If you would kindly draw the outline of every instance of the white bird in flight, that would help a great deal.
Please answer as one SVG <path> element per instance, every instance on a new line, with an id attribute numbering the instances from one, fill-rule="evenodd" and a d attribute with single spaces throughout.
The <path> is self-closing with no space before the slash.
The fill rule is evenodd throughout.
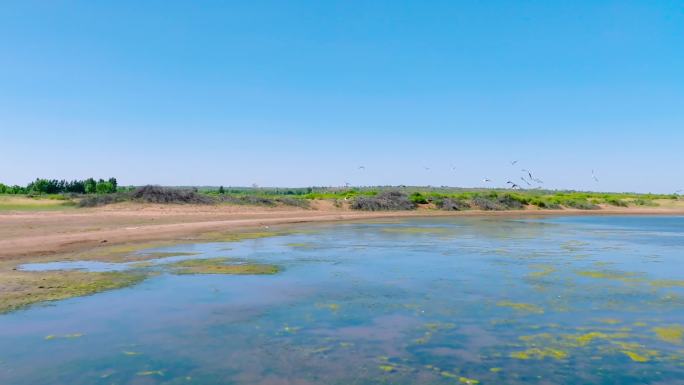
<path id="1" fill-rule="evenodd" d="M 599 180 L 596 176 L 594 170 L 592 170 L 592 177 L 595 182 L 599 182 Z"/>

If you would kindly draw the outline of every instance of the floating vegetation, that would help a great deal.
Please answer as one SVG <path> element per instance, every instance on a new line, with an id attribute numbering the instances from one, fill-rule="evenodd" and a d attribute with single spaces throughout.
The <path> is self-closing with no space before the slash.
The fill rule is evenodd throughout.
<path id="1" fill-rule="evenodd" d="M 463 377 L 462 376 L 458 378 L 459 382 L 459 383 L 467 385 L 475 385 L 479 384 L 479 381 L 471 378 Z"/>
<path id="2" fill-rule="evenodd" d="M 141 371 L 136 374 L 139 376 L 164 376 L 164 370 L 150 370 L 146 371 Z"/>
<path id="3" fill-rule="evenodd" d="M 3 274 L 2 290 L 0 290 L 0 313 L 11 311 L 39 302 L 52 301 L 94 294 L 99 292 L 131 286 L 140 282 L 145 279 L 147 275 L 134 272 L 94 272 L 72 271 L 48 271 L 34 272 L 12 271 Z"/>
<path id="4" fill-rule="evenodd" d="M 605 318 L 597 320 L 598 322 L 610 325 L 615 325 L 621 323 L 621 321 L 617 319 L 608 318 Z"/>
<path id="5" fill-rule="evenodd" d="M 71 333 L 73 334 L 59 335 L 49 335 L 44 338 L 45 340 L 64 339 L 73 339 L 82 337 L 85 334 L 81 333 Z"/>
<path id="6" fill-rule="evenodd" d="M 314 248 L 317 246 L 313 243 L 288 243 L 284 245 L 292 248 L 296 248 L 309 249 Z"/>
<path id="7" fill-rule="evenodd" d="M 638 282 L 643 280 L 634 273 L 625 272 L 609 271 L 576 271 L 576 275 L 597 279 L 601 279 L 616 280 L 624 282 Z"/>
<path id="8" fill-rule="evenodd" d="M 532 265 L 531 267 L 537 271 L 530 272 L 528 275 L 529 278 L 542 278 L 547 276 L 555 272 L 556 272 L 556 268 L 550 265 Z"/>
<path id="9" fill-rule="evenodd" d="M 127 356 L 135 356 L 142 355 L 142 353 L 133 351 L 123 351 L 122 353 Z"/>
<path id="10" fill-rule="evenodd" d="M 338 312 L 340 309 L 340 305 L 336 303 L 330 303 L 328 304 L 317 304 L 316 306 L 320 308 L 325 308 L 333 312 L 334 313 Z"/>
<path id="11" fill-rule="evenodd" d="M 215 274 L 238 275 L 269 275 L 278 273 L 280 270 L 279 266 L 268 264 L 248 263 L 244 263 L 238 260 L 227 258 L 210 258 L 206 259 L 195 259 L 185 260 L 167 265 L 174 270 L 175 274 Z"/>
<path id="12" fill-rule="evenodd" d="M 545 311 L 540 307 L 533 304 L 526 303 L 522 303 L 507 301 L 500 301 L 495 305 L 502 307 L 507 307 L 523 313 L 528 313 L 541 314 Z"/>
<path id="13" fill-rule="evenodd" d="M 656 334 L 659 339 L 663 341 L 677 344 L 681 343 L 684 336 L 684 326 L 680 325 L 673 325 L 669 326 L 661 327 L 656 327 L 652 329 Z"/>
<path id="14" fill-rule="evenodd" d="M 655 350 L 645 348 L 643 345 L 637 343 L 631 342 L 627 342 L 617 341 L 613 343 L 618 347 L 620 352 L 628 357 L 635 362 L 648 362 L 658 357 L 659 356 L 659 352 Z"/>
<path id="15" fill-rule="evenodd" d="M 389 227 L 381 229 L 384 232 L 389 233 L 412 234 L 442 234 L 449 233 L 450 229 L 442 227 Z"/>
<path id="16" fill-rule="evenodd" d="M 214 242 L 239 242 L 239 241 L 256 239 L 288 235 L 296 233 L 292 231 L 254 231 L 252 232 L 231 232 L 227 233 L 223 232 L 219 233 L 215 232 L 204 235 L 201 239 Z"/>
<path id="17" fill-rule="evenodd" d="M 564 359 L 568 357 L 568 353 L 564 351 L 559 349 L 547 348 L 532 348 L 524 350 L 511 352 L 509 356 L 516 359 L 525 360 L 535 359 L 542 360 L 546 358 L 552 358 L 558 360 Z"/>

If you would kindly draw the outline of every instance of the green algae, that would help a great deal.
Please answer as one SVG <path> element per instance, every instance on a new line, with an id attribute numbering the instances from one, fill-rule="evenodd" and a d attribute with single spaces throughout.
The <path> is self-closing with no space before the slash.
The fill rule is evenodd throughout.
<path id="1" fill-rule="evenodd" d="M 467 385 L 475 385 L 479 384 L 479 381 L 474 379 L 461 376 L 461 377 L 458 378 L 459 382 L 459 383 Z"/>
<path id="2" fill-rule="evenodd" d="M 250 232 L 216 232 L 204 234 L 201 238 L 202 240 L 214 242 L 237 242 L 245 240 L 250 240 L 295 234 L 295 231 L 252 231 Z"/>
<path id="3" fill-rule="evenodd" d="M 533 266 L 529 266 L 537 271 L 530 272 L 527 276 L 530 278 L 536 279 L 545 277 L 556 272 L 556 268 L 554 266 L 548 265 L 531 265 Z"/>
<path id="4" fill-rule="evenodd" d="M 529 348 L 529 349 L 511 352 L 509 356 L 512 358 L 523 360 L 528 360 L 533 359 L 542 360 L 546 358 L 550 358 L 558 360 L 562 360 L 568 357 L 568 352 L 559 349 L 549 348 Z"/>
<path id="5" fill-rule="evenodd" d="M 136 374 L 139 376 L 164 376 L 164 370 L 150 370 L 146 371 L 141 371 Z"/>
<path id="6" fill-rule="evenodd" d="M 604 271 L 580 270 L 575 272 L 576 274 L 583 277 L 598 279 L 616 280 L 624 282 L 640 282 L 644 280 L 640 278 L 634 273 L 624 272 L 608 271 Z"/>
<path id="7" fill-rule="evenodd" d="M 288 243 L 284 245 L 291 248 L 310 249 L 315 248 L 316 246 L 316 244 L 312 243 Z"/>
<path id="8" fill-rule="evenodd" d="M 540 307 L 533 304 L 508 301 L 500 301 L 495 304 L 500 307 L 507 307 L 515 310 L 522 313 L 529 313 L 540 314 L 544 313 L 544 309 Z"/>
<path id="9" fill-rule="evenodd" d="M 684 336 L 684 326 L 678 325 L 669 325 L 671 326 L 655 327 L 652 330 L 660 340 L 671 343 L 681 344 Z"/>
<path id="10" fill-rule="evenodd" d="M 279 266 L 269 264 L 249 263 L 240 263 L 240 261 L 228 258 L 209 258 L 207 259 L 191 259 L 169 264 L 168 267 L 172 268 L 176 274 L 215 274 L 238 275 L 270 275 L 278 273 L 280 270 Z"/>
<path id="11" fill-rule="evenodd" d="M 30 305 L 43 302 L 54 301 L 89 295 L 109 290 L 117 289 L 134 285 L 145 279 L 147 275 L 135 272 L 98 272 L 64 271 L 26 272 L 19 271 L 3 274 L 5 280 L 2 284 L 0 292 L 0 313 L 12 311 L 26 307 Z"/>
<path id="12" fill-rule="evenodd" d="M 646 356 L 640 354 L 636 352 L 632 351 L 623 350 L 622 352 L 629 357 L 632 361 L 639 362 L 646 362 L 650 361 L 650 358 Z"/>
<path id="13" fill-rule="evenodd" d="M 597 320 L 598 322 L 610 325 L 615 325 L 621 323 L 621 321 L 617 319 L 609 318 L 602 318 L 604 319 L 599 319 Z"/>
<path id="14" fill-rule="evenodd" d="M 49 335 L 44 338 L 45 340 L 64 339 L 73 339 L 82 337 L 85 334 L 81 333 L 71 333 L 73 334 L 59 335 Z"/>
<path id="15" fill-rule="evenodd" d="M 329 310 L 334 313 L 338 312 L 340 309 L 340 305 L 336 303 L 330 303 L 328 304 L 317 304 L 316 306 L 320 308 L 324 308 Z"/>
<path id="16" fill-rule="evenodd" d="M 388 233 L 411 234 L 442 234 L 449 233 L 450 229 L 446 228 L 436 227 L 388 227 L 382 229 L 383 232 Z"/>

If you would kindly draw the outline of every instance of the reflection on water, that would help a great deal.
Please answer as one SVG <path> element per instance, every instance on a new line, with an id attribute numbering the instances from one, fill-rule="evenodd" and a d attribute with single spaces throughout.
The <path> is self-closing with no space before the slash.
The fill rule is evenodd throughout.
<path id="1" fill-rule="evenodd" d="M 414 219 L 392 223 L 362 223 L 316 226 L 317 231 L 244 241 L 228 246 L 224 243 L 184 245 L 155 251 L 173 253 L 198 253 L 189 258 L 231 257 L 282 266 L 282 273 L 265 276 L 180 275 L 161 273 L 134 287 L 58 302 L 0 316 L 0 383 L 21 385 L 62 384 L 575 384 L 674 384 L 684 379 L 684 274 L 684 218 L 575 217 L 539 220 L 461 219 Z M 105 268 L 89 261 L 72 267 L 90 269 Z"/>

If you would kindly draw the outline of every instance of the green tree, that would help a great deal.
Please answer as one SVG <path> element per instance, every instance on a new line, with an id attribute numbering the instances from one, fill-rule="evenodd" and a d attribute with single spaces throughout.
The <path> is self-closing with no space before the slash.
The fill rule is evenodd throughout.
<path id="1" fill-rule="evenodd" d="M 223 195 L 224 193 L 225 195 L 225 190 L 223 186 L 220 186 L 218 192 L 218 193 Z"/>
<path id="2" fill-rule="evenodd" d="M 96 193 L 96 189 L 97 183 L 93 178 L 89 178 L 85 180 L 84 185 L 84 190 L 86 194 L 91 194 Z"/>
<path id="3" fill-rule="evenodd" d="M 116 178 L 112 177 L 107 181 L 112 185 L 112 191 L 110 192 L 116 192 L 117 190 L 118 184 Z"/>

